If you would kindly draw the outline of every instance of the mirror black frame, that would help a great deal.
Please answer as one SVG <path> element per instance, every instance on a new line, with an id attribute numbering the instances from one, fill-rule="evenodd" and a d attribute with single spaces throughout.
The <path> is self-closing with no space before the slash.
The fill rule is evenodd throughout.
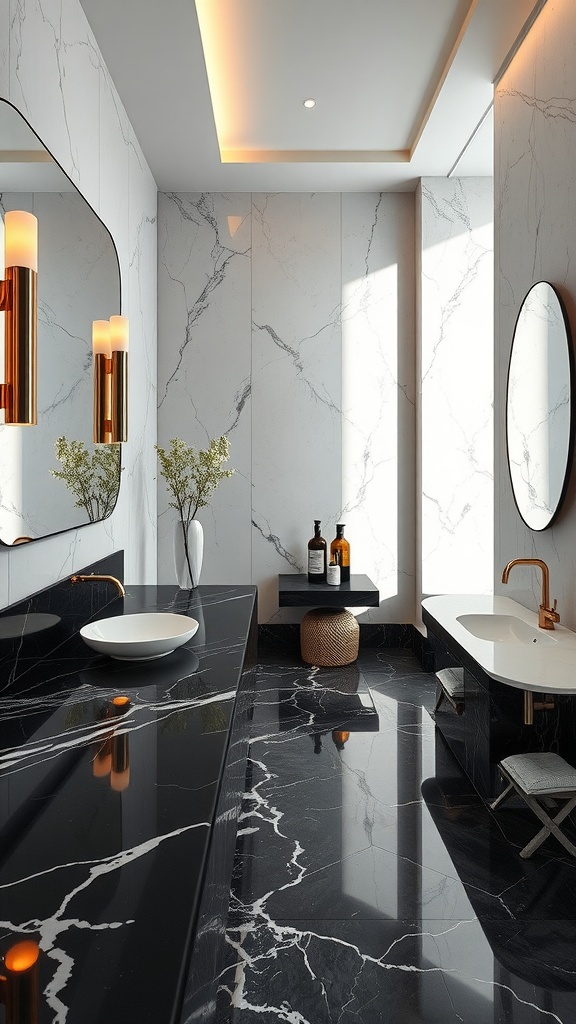
<path id="1" fill-rule="evenodd" d="M 2 104 L 12 109 L 17 116 L 27 127 L 62 175 L 69 183 L 72 189 L 83 202 L 106 234 L 111 244 L 110 256 L 115 258 L 118 287 L 118 310 L 103 310 L 102 315 L 114 312 L 122 313 L 122 276 L 119 255 L 115 241 L 110 230 L 81 192 L 76 184 L 65 171 L 30 123 L 27 117 L 10 101 L 0 96 Z M 66 526 L 62 529 L 40 534 L 36 536 L 21 538 L 28 543 L 76 530 L 94 524 L 91 520 L 76 523 Z M 118 484 L 113 507 L 107 515 L 93 522 L 101 522 L 110 517 L 116 507 L 120 491 L 122 476 L 122 446 L 118 444 L 114 446 L 119 452 Z M 9 543 L 0 537 L 0 548 L 10 550 L 19 543 Z M 91 430 L 92 418 L 92 409 L 86 411 Z M 37 427 L 28 429 L 42 429 L 40 421 Z M 91 331 L 91 319 L 86 329 Z M 14 429 L 9 426 L 4 429 Z M 88 344 L 91 339 L 88 335 Z"/>
<path id="2" fill-rule="evenodd" d="M 519 515 L 526 526 L 534 532 L 541 532 L 553 525 L 559 513 L 565 498 L 568 487 L 574 448 L 574 422 L 575 418 L 574 401 L 575 390 L 574 373 L 574 358 L 572 336 L 567 311 L 559 290 L 548 281 L 541 280 L 534 283 L 523 298 L 515 323 L 508 365 L 505 408 L 506 424 L 506 454 L 510 483 L 514 502 Z M 570 403 L 568 437 L 563 482 L 554 508 L 545 524 L 541 526 L 536 526 L 529 522 L 521 510 L 512 472 L 510 455 L 509 432 L 510 378 L 515 343 L 517 339 L 518 325 L 527 302 L 534 290 L 543 284 L 552 290 L 560 311 L 564 326 L 569 376 L 569 399 Z"/>

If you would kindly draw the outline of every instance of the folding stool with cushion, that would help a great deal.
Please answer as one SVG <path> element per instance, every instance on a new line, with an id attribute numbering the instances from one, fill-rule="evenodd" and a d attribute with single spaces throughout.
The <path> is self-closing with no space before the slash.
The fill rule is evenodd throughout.
<path id="1" fill-rule="evenodd" d="M 512 755 L 502 760 L 497 767 L 509 785 L 498 798 L 489 805 L 493 810 L 515 793 L 520 796 L 544 826 L 520 852 L 520 857 L 529 858 L 550 834 L 554 835 L 569 853 L 576 858 L 576 846 L 564 835 L 559 826 L 576 805 L 576 769 L 555 753 L 537 752 Z"/>
<path id="2" fill-rule="evenodd" d="M 446 668 L 436 672 L 437 684 L 437 697 L 434 709 L 435 713 L 439 708 L 444 698 L 447 699 L 459 716 L 464 712 L 464 670 L 461 668 Z"/>

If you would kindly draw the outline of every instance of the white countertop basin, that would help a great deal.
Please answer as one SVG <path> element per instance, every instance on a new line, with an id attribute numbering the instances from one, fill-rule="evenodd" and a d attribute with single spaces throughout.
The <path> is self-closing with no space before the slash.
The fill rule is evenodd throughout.
<path id="1" fill-rule="evenodd" d="M 129 661 L 145 661 L 165 656 L 184 644 L 196 633 L 199 627 L 198 621 L 186 615 L 166 612 L 150 612 L 121 615 L 102 619 L 86 625 L 80 629 L 80 634 L 88 646 L 97 651 L 118 660 Z"/>
<path id="2" fill-rule="evenodd" d="M 472 635 L 480 639 L 488 640 L 497 643 L 524 644 L 553 644 L 557 642 L 551 631 L 545 631 L 530 625 L 516 615 L 506 615 L 494 613 L 469 613 L 457 617 L 457 621 L 461 623 Z"/>
<path id="3" fill-rule="evenodd" d="M 480 595 L 439 595 L 423 599 L 422 606 L 482 668 L 486 674 L 499 681 L 517 688 L 544 693 L 576 693 L 576 633 L 558 624 L 551 630 L 539 629 L 537 614 L 507 597 Z"/>

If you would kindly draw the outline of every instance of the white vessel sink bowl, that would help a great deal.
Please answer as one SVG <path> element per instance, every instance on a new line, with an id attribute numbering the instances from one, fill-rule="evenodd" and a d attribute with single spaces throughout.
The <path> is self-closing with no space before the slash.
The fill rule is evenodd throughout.
<path id="1" fill-rule="evenodd" d="M 171 653 L 190 639 L 198 631 L 199 623 L 189 616 L 166 612 L 149 612 L 128 614 L 102 619 L 80 628 L 80 634 L 87 645 L 98 652 L 123 661 L 142 661 L 156 659 Z"/>
<path id="2" fill-rule="evenodd" d="M 534 628 L 522 619 L 512 615 L 493 613 L 471 613 L 457 616 L 456 620 L 475 637 L 497 643 L 520 645 L 553 645 L 557 642 L 554 636 L 538 628 Z"/>

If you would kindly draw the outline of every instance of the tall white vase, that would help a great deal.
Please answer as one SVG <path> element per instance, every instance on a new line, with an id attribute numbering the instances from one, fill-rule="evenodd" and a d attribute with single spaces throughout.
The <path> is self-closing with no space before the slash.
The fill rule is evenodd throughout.
<path id="1" fill-rule="evenodd" d="M 180 521 L 176 521 L 174 525 L 174 559 L 177 583 L 181 590 L 189 590 L 199 585 L 203 556 L 203 550 L 204 542 L 202 525 L 194 518 L 188 526 L 186 537 L 184 524 Z"/>

